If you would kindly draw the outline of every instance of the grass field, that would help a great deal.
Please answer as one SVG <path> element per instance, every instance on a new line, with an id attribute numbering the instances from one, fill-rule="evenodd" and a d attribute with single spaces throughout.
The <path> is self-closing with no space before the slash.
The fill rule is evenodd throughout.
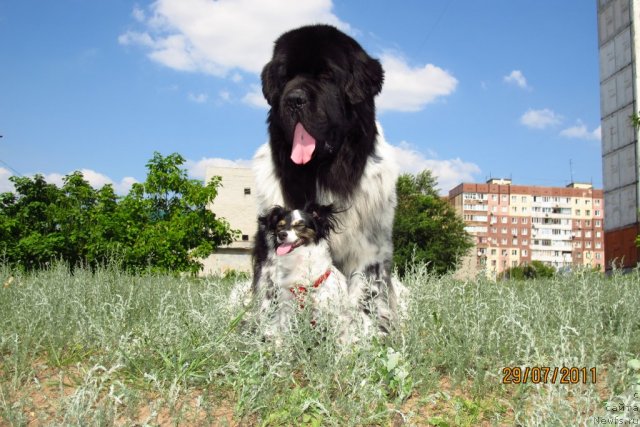
<path id="1" fill-rule="evenodd" d="M 344 349 L 303 319 L 280 347 L 262 341 L 251 331 L 252 315 L 227 304 L 233 280 L 128 275 L 115 268 L 70 273 L 64 266 L 24 275 L 0 266 L 0 425 L 432 425 L 439 426 L 514 425 L 607 425 L 626 421 L 640 425 L 640 370 L 635 360 L 640 358 L 640 273 L 606 276 L 584 271 L 553 279 L 524 282 L 457 281 L 449 277 L 433 278 L 418 268 L 404 280 L 411 293 L 408 318 L 402 329 L 387 341 L 374 340 Z"/>

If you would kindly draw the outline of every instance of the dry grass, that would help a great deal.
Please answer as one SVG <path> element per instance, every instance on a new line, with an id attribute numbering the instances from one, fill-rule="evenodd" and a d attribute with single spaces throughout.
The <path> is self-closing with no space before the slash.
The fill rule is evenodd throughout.
<path id="1" fill-rule="evenodd" d="M 261 341 L 254 318 L 226 304 L 233 280 L 184 278 L 168 276 L 132 276 L 110 267 L 93 272 L 81 269 L 70 272 L 62 265 L 28 275 L 0 268 L 0 425 L 433 425 L 438 426 L 585 425 L 599 416 L 640 421 L 640 412 L 633 413 L 635 373 L 626 363 L 640 355 L 640 274 L 604 276 L 584 271 L 550 280 L 520 282 L 456 281 L 450 277 L 436 278 L 417 268 L 404 281 L 411 291 L 408 321 L 390 340 L 373 340 L 345 350 L 303 318 L 280 348 Z M 596 367 L 598 375 L 596 384 L 503 384 L 503 367 Z M 631 411 L 613 413 L 613 404 L 626 403 Z"/>

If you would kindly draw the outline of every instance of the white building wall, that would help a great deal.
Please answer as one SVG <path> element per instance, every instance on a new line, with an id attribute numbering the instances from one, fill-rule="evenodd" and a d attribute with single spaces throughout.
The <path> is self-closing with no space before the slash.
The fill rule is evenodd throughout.
<path id="1" fill-rule="evenodd" d="M 219 217 L 226 219 L 230 224 L 232 229 L 240 230 L 240 238 L 230 245 L 220 248 L 213 254 L 203 261 L 204 266 L 203 275 L 214 274 L 220 274 L 230 270 L 251 272 L 251 250 L 253 246 L 255 234 L 257 230 L 257 208 L 255 200 L 254 177 L 251 168 L 229 167 L 213 167 L 207 169 L 205 178 L 207 183 L 214 176 L 222 177 L 221 186 L 218 190 L 218 194 L 209 208 Z"/>

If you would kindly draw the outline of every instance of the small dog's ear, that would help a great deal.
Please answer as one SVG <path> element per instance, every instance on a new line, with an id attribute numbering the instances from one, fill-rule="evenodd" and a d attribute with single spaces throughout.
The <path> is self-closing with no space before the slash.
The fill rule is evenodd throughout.
<path id="1" fill-rule="evenodd" d="M 384 72 L 379 60 L 372 58 L 364 51 L 360 51 L 354 55 L 351 72 L 350 76 L 345 87 L 347 95 L 351 104 L 356 104 L 364 101 L 370 97 L 372 98 L 379 94 L 382 89 L 382 85 L 384 80 Z"/>
<path id="2" fill-rule="evenodd" d="M 333 205 L 319 205 L 315 203 L 310 203 L 305 206 L 305 211 L 311 215 L 316 225 L 316 233 L 321 237 L 328 237 L 329 233 L 336 230 L 336 221 L 335 216 L 336 212 Z"/>
<path id="3" fill-rule="evenodd" d="M 270 230 L 275 230 L 279 221 L 282 217 L 285 211 L 283 207 L 276 205 L 263 215 L 258 217 L 258 226 L 265 229 Z"/>

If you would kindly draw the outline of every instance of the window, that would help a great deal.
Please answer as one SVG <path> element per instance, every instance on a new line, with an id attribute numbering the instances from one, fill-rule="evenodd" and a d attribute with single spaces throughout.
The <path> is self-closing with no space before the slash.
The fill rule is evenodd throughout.
<path id="1" fill-rule="evenodd" d="M 528 233 L 528 229 L 524 228 L 522 228 L 521 231 L 521 235 L 526 236 Z"/>
<path id="2" fill-rule="evenodd" d="M 598 260 L 602 259 L 601 258 L 601 252 L 600 254 L 599 252 L 595 254 L 595 258 Z"/>
<path id="3" fill-rule="evenodd" d="M 594 216 L 599 216 L 601 215 L 601 211 L 599 210 L 595 210 L 594 212 Z"/>
<path id="4" fill-rule="evenodd" d="M 602 235 L 600 231 L 596 231 L 597 232 L 595 234 L 596 238 L 601 238 L 602 236 Z"/>
<path id="5" fill-rule="evenodd" d="M 517 261 L 512 261 L 512 267 L 517 267 Z"/>
<path id="6" fill-rule="evenodd" d="M 595 248 L 597 249 L 601 249 L 602 245 L 601 242 L 596 242 L 595 244 Z"/>
<path id="7" fill-rule="evenodd" d="M 247 241 L 249 240 L 249 236 L 245 234 L 243 234 L 242 237 L 242 241 Z"/>
<path id="8" fill-rule="evenodd" d="M 501 255 L 504 256 L 508 255 L 507 254 L 507 250 L 506 249 L 502 249 L 501 251 Z"/>
<path id="9" fill-rule="evenodd" d="M 511 198 L 511 203 L 516 203 L 517 201 L 517 197 L 514 195 L 512 195 Z"/>
<path id="10" fill-rule="evenodd" d="M 513 249 L 511 253 L 511 255 L 516 256 L 518 255 L 518 251 L 517 249 Z"/>
<path id="11" fill-rule="evenodd" d="M 522 224 L 527 224 L 528 222 L 528 218 L 522 218 L 521 221 Z"/>
<path id="12" fill-rule="evenodd" d="M 491 249 L 491 255 L 495 256 L 497 252 L 496 253 L 496 249 Z"/>
<path id="13" fill-rule="evenodd" d="M 517 224 L 518 220 L 516 217 L 512 217 L 511 222 L 513 224 Z"/>
<path id="14" fill-rule="evenodd" d="M 522 252 L 522 256 L 526 257 L 527 255 L 528 257 L 528 251 L 525 249 L 523 249 Z"/>
<path id="15" fill-rule="evenodd" d="M 522 195 L 521 200 L 523 203 L 527 202 L 527 196 L 523 196 Z"/>
<path id="16" fill-rule="evenodd" d="M 582 215 L 581 214 L 581 210 L 580 209 L 576 209 L 575 211 L 575 215 L 578 216 Z"/>
<path id="17" fill-rule="evenodd" d="M 251 189 L 249 188 L 244 188 L 244 194 L 246 195 L 250 195 L 251 193 Z"/>
<path id="18" fill-rule="evenodd" d="M 501 217 L 501 223 L 503 224 L 507 224 L 508 220 L 508 218 L 506 217 Z"/>
<path id="19" fill-rule="evenodd" d="M 597 227 L 601 227 L 601 222 L 600 220 L 596 220 L 595 222 L 595 226 Z"/>
<path id="20" fill-rule="evenodd" d="M 587 216 L 591 216 L 591 210 L 585 210 L 585 215 Z"/>

